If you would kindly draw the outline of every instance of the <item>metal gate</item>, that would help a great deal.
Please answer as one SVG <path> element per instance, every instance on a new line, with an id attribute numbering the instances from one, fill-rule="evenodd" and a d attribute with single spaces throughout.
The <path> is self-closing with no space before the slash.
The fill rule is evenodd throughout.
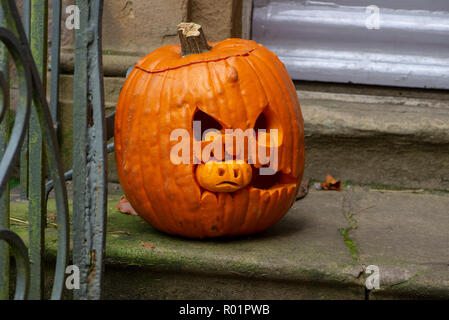
<path id="1" fill-rule="evenodd" d="M 0 84 L 1 88 L 0 111 L 0 299 L 8 299 L 10 294 L 10 257 L 14 256 L 16 273 L 15 299 L 42 299 L 44 286 L 44 267 L 46 204 L 49 191 L 54 188 L 57 207 L 58 250 L 51 299 L 61 299 L 65 284 L 65 271 L 69 263 L 79 267 L 81 288 L 74 292 L 74 299 L 100 299 L 104 254 L 107 189 L 106 142 L 106 124 L 103 91 L 101 29 L 103 0 L 76 0 L 80 16 L 80 27 L 75 32 L 74 129 L 77 133 L 73 148 L 73 169 L 64 175 L 57 135 L 61 9 L 61 0 L 53 0 L 53 26 L 52 31 L 50 101 L 46 98 L 48 0 L 24 0 L 21 17 L 15 0 L 2 0 L 0 7 Z M 10 194 L 9 179 L 16 162 L 20 162 L 20 183 L 24 197 L 28 199 L 29 247 L 25 246 L 24 241 L 10 229 Z M 13 126 L 9 129 L 10 96 L 10 61 L 15 65 L 19 97 Z M 69 209 L 65 179 L 73 176 L 73 202 L 72 235 L 70 239 Z M 73 242 L 72 258 L 68 252 L 71 238 Z"/>

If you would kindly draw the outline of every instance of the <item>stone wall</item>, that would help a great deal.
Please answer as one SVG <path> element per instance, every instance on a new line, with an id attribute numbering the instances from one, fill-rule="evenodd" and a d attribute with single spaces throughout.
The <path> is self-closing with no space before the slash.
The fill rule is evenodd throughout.
<path id="1" fill-rule="evenodd" d="M 164 45 L 177 44 L 178 40 L 176 25 L 183 21 L 192 21 L 202 25 L 209 41 L 219 41 L 232 37 L 239 37 L 241 33 L 241 0 L 128 0 L 111 0 L 105 2 L 103 17 L 103 49 L 107 55 L 120 55 L 140 57 Z M 73 51 L 73 32 L 63 27 L 63 36 L 62 45 L 65 52 Z M 68 17 L 64 9 L 75 2 L 75 0 L 63 0 L 63 19 Z"/>

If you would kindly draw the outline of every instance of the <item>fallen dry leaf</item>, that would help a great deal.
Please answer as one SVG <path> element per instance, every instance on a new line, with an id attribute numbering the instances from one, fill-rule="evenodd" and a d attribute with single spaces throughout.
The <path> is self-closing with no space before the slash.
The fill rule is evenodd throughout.
<path id="1" fill-rule="evenodd" d="M 300 185 L 296 199 L 296 200 L 300 200 L 306 197 L 309 192 L 310 184 L 310 178 L 306 178 L 308 179 L 303 180 Z"/>
<path id="2" fill-rule="evenodd" d="M 125 196 L 122 196 L 119 202 L 116 206 L 116 210 L 117 209 L 122 213 L 131 215 L 136 216 L 138 216 L 137 212 L 135 211 Z"/>
<path id="3" fill-rule="evenodd" d="M 141 242 L 141 245 L 146 248 L 153 249 L 156 247 L 154 245 L 149 243 Z"/>
<path id="4" fill-rule="evenodd" d="M 321 187 L 325 190 L 333 190 L 340 191 L 342 190 L 341 185 L 341 181 L 336 179 L 329 174 L 328 174 L 326 178 L 324 183 L 321 183 Z"/>
<path id="5" fill-rule="evenodd" d="M 57 215 L 55 214 L 57 213 L 47 213 L 47 217 L 51 219 L 55 220 Z"/>

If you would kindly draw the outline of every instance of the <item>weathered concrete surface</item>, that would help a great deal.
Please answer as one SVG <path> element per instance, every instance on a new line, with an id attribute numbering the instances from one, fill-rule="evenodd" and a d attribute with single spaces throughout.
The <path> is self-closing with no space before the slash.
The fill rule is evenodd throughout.
<path id="1" fill-rule="evenodd" d="M 449 144 L 449 92 L 432 99 L 428 98 L 394 97 L 388 95 L 378 96 L 364 94 L 324 92 L 320 91 L 310 91 L 298 90 L 298 97 L 302 107 L 304 116 L 307 120 L 305 129 L 308 136 L 326 136 L 372 138 L 389 136 L 399 142 L 416 142 L 438 144 Z"/>
<path id="2" fill-rule="evenodd" d="M 317 286 L 321 288 L 314 298 L 321 296 L 326 287 L 341 288 L 327 293 L 329 298 L 363 298 L 363 290 L 357 278 L 358 274 L 354 271 L 358 266 L 348 253 L 345 245 L 339 234 L 338 229 L 346 224 L 342 215 L 328 210 L 324 202 L 319 214 L 315 211 L 304 209 L 297 203 L 287 217 L 274 227 L 260 234 L 246 237 L 202 241 L 190 240 L 173 237 L 160 233 L 136 217 L 120 214 L 113 210 L 109 215 L 109 245 L 107 249 L 107 263 L 113 265 L 138 265 L 141 271 L 180 273 L 182 277 L 195 279 L 195 274 L 210 278 L 234 278 L 256 288 L 262 282 L 272 283 L 279 282 L 278 287 L 298 285 L 298 287 L 312 287 Z M 211 298 L 215 296 L 208 293 L 203 295 L 204 286 L 210 286 L 205 279 L 200 289 L 192 289 L 193 292 L 198 292 L 197 298 Z M 217 285 L 210 290 L 215 291 L 218 298 L 222 291 L 232 293 L 234 286 L 225 287 Z M 155 249 L 149 249 L 142 246 L 142 242 L 154 245 Z M 290 295 L 290 298 L 301 297 L 300 289 L 296 295 Z M 247 290 L 244 296 L 249 296 L 251 292 Z M 237 298 L 237 293 L 229 297 Z M 276 293 L 268 296 L 275 297 Z"/>
<path id="3" fill-rule="evenodd" d="M 394 295 L 411 295 L 418 298 L 424 296 L 438 293 L 444 289 L 449 293 L 449 199 L 448 195 L 416 194 L 389 191 L 387 192 L 371 192 L 363 195 L 358 204 L 359 207 L 368 209 L 355 216 L 359 228 L 352 233 L 352 238 L 359 249 L 360 262 L 365 265 L 375 264 L 379 266 L 381 278 L 381 290 L 373 293 L 373 297 L 382 297 Z"/>
<path id="4" fill-rule="evenodd" d="M 355 215 L 359 226 L 354 232 L 354 241 L 359 244 L 362 250 L 361 255 L 362 260 L 367 262 L 400 260 L 407 263 L 424 264 L 449 264 L 449 199 L 448 195 L 424 194 L 416 194 L 399 191 L 374 191 L 367 193 L 363 193 L 357 205 L 359 210 L 365 208 L 367 209 Z"/>
<path id="5" fill-rule="evenodd" d="M 359 288 L 322 285 L 292 281 L 274 281 L 267 279 L 240 277 L 235 275 L 229 276 L 220 276 L 185 273 L 171 273 L 148 270 L 137 267 L 118 267 L 110 265 L 106 266 L 105 290 L 104 299 L 124 300 L 131 299 L 190 299 L 194 300 L 198 299 L 241 300 L 249 299 L 290 300 L 312 299 L 316 300 L 333 299 L 363 299 L 363 294 Z"/>
<path id="6" fill-rule="evenodd" d="M 392 186 L 402 188 L 449 190 L 449 144 L 443 145 L 437 145 L 417 143 L 399 143 L 391 141 L 388 137 L 368 139 L 328 137 L 306 137 L 306 161 L 305 176 L 317 180 L 323 180 L 329 172 L 337 178 L 352 182 L 364 184 Z"/>
<path id="7" fill-rule="evenodd" d="M 344 243 L 339 236 L 338 228 L 344 226 L 345 222 L 342 215 L 327 209 L 326 204 L 318 216 L 316 211 L 307 211 L 299 202 L 284 220 L 269 230 L 260 234 L 246 237 L 201 241 L 172 237 L 158 232 L 138 217 L 121 214 L 114 207 L 120 197 L 112 195 L 109 205 L 106 261 L 108 265 L 125 268 L 107 275 L 105 291 L 109 293 L 105 296 L 111 298 L 121 290 L 120 298 L 195 298 L 199 299 L 222 298 L 283 298 L 287 299 L 312 298 L 317 299 L 322 298 L 335 299 L 340 298 L 363 299 L 363 290 L 353 270 L 357 266 L 348 253 Z M 25 218 L 26 203 L 13 203 L 12 217 Z M 56 230 L 51 226 L 46 233 L 47 243 L 53 252 L 55 245 Z M 27 239 L 26 225 L 13 223 L 14 228 L 23 238 Z M 50 216 L 54 219 L 54 201 L 50 201 L 48 209 Z M 149 243 L 155 246 L 154 250 L 143 247 L 141 243 Z M 311 203 L 312 198 L 303 201 Z M 136 266 L 128 270 L 126 266 Z M 115 278 L 117 274 L 121 274 L 120 278 Z"/>
<path id="8" fill-rule="evenodd" d="M 138 217 L 121 214 L 115 208 L 121 193 L 116 187 L 110 195 L 108 221 L 105 293 L 105 298 L 135 299 L 208 299 L 212 298 L 223 299 L 365 299 L 366 266 L 373 264 L 380 268 L 380 289 L 369 292 L 369 299 L 414 298 L 449 298 L 449 220 L 448 215 L 449 197 L 447 193 L 437 194 L 374 190 L 367 187 L 346 187 L 342 192 L 313 190 L 304 200 L 298 201 L 286 216 L 274 227 L 260 234 L 245 237 L 200 241 L 172 237 L 157 231 Z M 54 254 L 56 230 L 50 223 L 46 237 L 50 255 Z M 12 216 L 24 219 L 27 203 L 12 203 Z M 26 239 L 28 234 L 23 223 L 13 222 L 13 229 Z M 50 200 L 48 209 L 50 222 L 54 222 L 55 202 Z M 151 244 L 154 248 L 143 247 L 142 243 Z M 344 238 L 342 230 L 348 231 Z M 350 228 L 351 222 L 355 229 Z"/>

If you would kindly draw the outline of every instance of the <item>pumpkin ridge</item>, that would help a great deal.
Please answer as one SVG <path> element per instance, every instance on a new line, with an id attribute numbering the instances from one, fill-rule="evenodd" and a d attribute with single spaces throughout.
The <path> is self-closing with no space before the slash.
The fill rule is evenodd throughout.
<path id="1" fill-rule="evenodd" d="M 150 197 L 153 193 L 145 181 L 147 181 L 146 177 L 148 174 L 147 170 L 141 169 L 140 174 L 142 179 L 142 183 L 140 185 L 143 189 L 148 202 L 156 204 L 160 207 L 160 204 L 157 197 Z M 144 92 L 152 93 L 153 90 L 159 90 L 162 92 L 163 83 L 166 78 L 165 76 L 161 79 L 151 75 L 151 80 L 146 83 Z M 174 233 L 172 228 L 173 222 L 169 215 L 160 215 L 156 212 L 154 212 L 155 216 L 162 219 L 162 229 L 169 233 Z M 146 121 L 141 121 L 139 128 L 139 144 L 143 144 L 141 130 L 148 130 L 148 127 L 146 127 Z M 159 161 L 153 161 L 151 164 L 153 168 L 157 166 L 158 170 L 151 171 L 151 174 L 156 174 L 160 179 L 161 171 L 159 165 Z M 141 168 L 145 168 L 146 166 L 144 163 L 143 157 L 144 153 L 139 152 L 139 159 L 138 163 Z M 142 112 L 140 115 L 140 119 L 145 118 L 144 108 L 140 108 Z M 157 131 L 159 132 L 159 122 L 154 122 L 157 127 Z M 158 113 L 160 108 L 158 106 L 157 110 L 155 107 L 154 112 Z M 163 198 L 166 201 L 164 192 L 161 192 Z M 155 85 L 154 80 L 162 82 Z M 156 100 L 160 103 L 160 99 L 160 98 Z M 151 100 L 149 101 L 150 105 L 151 105 Z M 148 97 L 151 94 L 147 94 Z"/>
<path id="2" fill-rule="evenodd" d="M 174 177 L 167 177 L 167 180 L 171 181 L 171 186 L 165 193 L 167 194 L 174 193 L 179 195 L 179 199 L 171 204 L 170 208 L 177 228 L 183 229 L 186 228 L 190 230 L 198 227 L 185 215 L 179 213 L 190 212 L 187 208 L 189 205 L 190 193 L 183 192 L 187 186 Z M 166 98 L 163 102 L 167 109 L 161 111 L 164 115 L 168 113 L 169 117 L 167 126 L 172 130 L 175 123 L 178 123 L 178 119 L 173 118 L 173 114 L 177 109 L 180 102 L 177 96 L 185 96 L 185 94 L 177 94 L 181 88 L 176 81 L 170 81 L 165 83 L 163 88 L 161 90 Z M 166 74 L 172 73 L 172 77 L 167 76 L 166 79 L 170 79 L 177 78 L 181 79 L 184 75 L 180 74 L 180 70 L 170 70 Z M 190 129 L 192 123 L 190 117 L 187 118 L 184 124 L 174 126 L 175 129 L 180 128 L 186 128 Z M 193 171 L 194 167 L 192 164 L 187 166 Z M 199 191 L 197 196 L 201 197 L 201 193 Z M 182 234 L 182 230 L 177 232 L 177 234 Z M 197 229 L 193 232 L 202 232 Z M 193 189 L 198 185 L 194 184 Z M 193 178 L 194 183 L 196 183 L 195 178 Z M 167 167 L 168 171 L 172 170 Z M 180 167 L 184 167 L 183 163 Z M 168 145 L 170 148 L 170 141 Z"/>
<path id="3" fill-rule="evenodd" d="M 261 194 L 259 190 L 254 188 L 250 188 L 249 190 L 248 199 L 248 203 L 251 204 L 256 204 L 254 205 L 248 205 L 244 217 L 243 215 L 243 220 L 241 224 L 241 231 L 239 232 L 247 233 L 251 228 L 253 224 L 253 222 L 257 216 L 257 212 L 259 207 L 260 200 L 260 196 Z"/>
<path id="4" fill-rule="evenodd" d="M 238 75 L 243 70 L 236 71 L 239 70 L 230 63 L 230 59 L 226 59 L 219 63 L 221 64 L 215 63 L 213 65 L 213 69 L 216 77 L 223 89 L 227 104 L 227 109 L 229 109 L 229 106 L 240 106 L 236 111 L 231 113 L 233 117 L 232 117 L 231 121 L 233 125 L 233 129 L 237 129 L 239 128 L 243 130 L 247 129 L 248 118 L 247 107 L 243 100 L 241 96 L 240 81 L 233 82 L 238 86 L 234 88 L 234 84 L 229 85 L 229 80 L 227 77 L 227 73 L 232 67 Z M 224 71 L 220 73 L 220 67 Z"/>
<path id="5" fill-rule="evenodd" d="M 264 59 L 256 54 L 252 55 L 252 57 L 260 62 L 255 64 L 260 64 L 257 68 L 268 78 L 268 74 L 273 81 L 273 82 L 279 89 L 283 93 L 280 98 L 288 107 L 288 119 L 295 119 L 296 122 L 296 116 L 297 116 L 293 110 L 294 106 L 294 101 L 291 101 L 289 91 L 285 92 L 284 79 L 278 77 L 277 73 L 272 69 L 271 64 L 267 63 Z M 289 174 L 294 171 L 293 164 L 296 168 L 297 166 L 296 162 L 291 162 L 295 160 L 296 155 L 295 151 L 289 160 L 285 155 L 290 153 L 284 151 L 286 150 L 294 150 L 299 144 L 298 133 L 296 126 L 289 125 L 287 128 L 292 129 L 292 133 L 293 141 L 287 140 L 288 145 L 284 145 L 282 149 L 282 162 L 279 163 L 281 167 L 285 173 Z M 267 71 L 267 73 L 263 72 L 264 67 Z"/>
<path id="6" fill-rule="evenodd" d="M 257 76 L 256 78 L 259 80 L 261 85 L 264 90 L 267 97 L 268 104 L 267 105 L 268 107 L 273 104 L 277 100 L 276 96 L 277 95 L 273 93 L 273 88 L 272 90 L 271 86 L 267 86 L 266 82 L 269 82 L 269 80 L 265 81 L 261 81 L 260 79 L 265 79 L 268 75 L 268 74 L 263 77 L 260 76 L 265 74 L 264 73 L 259 66 L 256 66 L 253 61 L 250 60 L 252 59 L 245 59 L 248 64 L 254 71 Z M 279 166 L 277 170 L 278 171 L 282 171 L 288 174 L 288 173 L 284 165 L 285 160 L 283 159 L 285 158 L 284 154 L 285 154 L 284 150 L 286 149 L 286 145 L 284 145 L 278 149 L 279 154 L 278 155 Z M 271 69 L 270 72 L 271 74 Z M 272 108 L 274 107 L 273 105 Z"/>
<path id="7" fill-rule="evenodd" d="M 226 231 L 229 232 L 230 228 L 231 230 L 234 225 L 233 224 L 234 217 L 236 214 L 235 202 L 234 199 L 231 194 L 227 193 L 224 194 L 224 198 L 227 198 L 224 205 L 225 210 L 224 212 L 226 216 L 227 226 Z"/>
<path id="8" fill-rule="evenodd" d="M 120 130 L 120 133 L 115 141 L 117 143 L 121 146 L 119 154 L 121 162 L 119 162 L 121 170 L 124 176 L 128 175 L 126 168 L 129 147 L 133 147 L 129 145 L 134 141 L 130 138 L 132 126 L 129 125 L 130 119 L 133 119 L 133 115 L 135 114 L 137 108 L 128 107 L 126 108 L 119 108 L 117 116 L 122 117 L 118 122 L 127 124 L 123 130 Z M 136 86 L 138 81 L 130 81 L 129 84 L 130 89 L 134 89 Z M 130 202 L 133 200 L 133 194 L 131 194 L 126 196 Z M 132 73 L 130 76 L 130 80 L 134 80 L 136 73 Z M 129 185 L 127 179 L 121 179 L 127 184 Z M 124 102 L 119 101 L 121 106 Z M 127 95 L 124 98 L 125 101 L 127 100 Z"/>
<path id="9" fill-rule="evenodd" d="M 167 93 L 168 84 L 167 79 L 169 79 L 169 70 L 163 75 L 162 84 L 160 90 L 160 95 L 158 101 L 158 111 L 159 115 L 158 117 L 160 121 L 157 121 L 158 127 L 158 136 L 162 136 L 162 122 L 161 124 L 162 119 L 161 114 L 167 113 L 170 118 L 169 105 L 170 107 L 170 102 L 166 103 L 164 97 L 171 99 Z M 168 196 L 167 196 L 170 192 L 170 188 L 167 188 L 166 184 L 164 183 L 161 189 L 164 198 L 163 203 L 167 204 L 168 210 L 166 211 L 168 218 L 171 223 L 170 225 L 174 227 L 174 232 L 179 234 L 183 231 L 178 228 L 180 227 L 176 218 L 176 208 L 173 208 L 173 202 L 169 200 Z M 165 172 L 164 167 L 165 162 L 160 160 L 165 158 L 163 153 L 164 149 L 159 140 L 159 148 L 158 159 L 157 164 L 159 169 L 158 172 Z M 161 181 L 165 181 L 167 178 L 172 179 L 171 177 L 162 177 Z M 164 109 L 164 106 L 169 109 Z"/>
<path id="10" fill-rule="evenodd" d="M 159 228 L 165 224 L 159 217 L 156 213 L 151 204 L 150 198 L 148 196 L 144 181 L 145 181 L 143 170 L 141 170 L 142 166 L 142 154 L 138 151 L 138 161 L 136 161 L 139 166 L 139 174 L 138 178 L 140 179 L 139 184 L 140 185 L 144 186 L 142 192 L 143 197 L 144 195 L 145 201 L 145 206 L 149 206 L 149 217 L 145 218 L 153 222 L 155 226 Z M 151 85 L 152 80 L 153 76 L 149 75 L 145 83 L 145 93 Z M 140 140 L 143 123 L 140 123 L 137 130 L 139 139 L 139 143 L 140 145 Z M 139 112 L 138 117 L 139 119 L 146 110 L 143 108 L 138 108 Z"/>
<path id="11" fill-rule="evenodd" d="M 233 198 L 234 202 L 237 204 L 237 208 L 239 208 L 239 211 L 235 212 L 234 217 L 232 223 L 233 226 L 237 225 L 239 226 L 243 226 L 244 220 L 246 216 L 250 202 L 250 194 L 251 188 L 247 187 L 241 191 L 240 194 Z M 229 230 L 229 232 L 232 232 L 232 230 Z M 238 231 L 242 233 L 242 230 Z M 232 229 L 232 227 L 228 228 Z"/>
<path id="12" fill-rule="evenodd" d="M 244 64 L 250 68 L 254 76 L 253 81 L 258 83 L 257 88 L 252 88 L 252 90 L 257 90 L 258 94 L 263 94 L 263 98 L 258 98 L 264 101 L 259 105 L 264 106 L 259 110 L 251 115 L 250 116 L 249 111 L 253 109 L 249 108 L 247 102 L 251 102 L 250 106 L 253 101 L 245 101 L 245 94 L 242 92 L 244 89 L 241 83 L 239 81 L 240 94 L 242 102 L 245 107 L 245 113 L 246 111 L 248 121 L 253 119 L 249 124 L 249 128 L 254 128 L 255 123 L 260 114 L 264 111 L 267 106 L 269 102 L 268 98 L 263 85 L 259 78 L 258 79 L 258 74 L 254 68 L 253 69 L 248 60 L 248 59 L 244 58 L 238 59 L 236 58 L 233 62 L 227 61 L 228 64 L 237 69 L 241 68 L 237 66 L 241 65 L 239 64 Z M 257 47 L 254 51 L 258 49 Z"/>
<path id="13" fill-rule="evenodd" d="M 273 225 L 280 221 L 284 216 L 285 215 L 279 213 L 283 211 L 288 211 L 288 207 L 289 209 L 290 207 L 289 197 L 289 187 L 285 188 L 281 189 L 280 194 L 278 200 L 278 207 L 283 209 L 276 211 L 275 213 L 272 221 L 269 222 L 273 224 Z"/>
<path id="14" fill-rule="evenodd" d="M 235 115 L 233 111 L 229 113 L 228 108 L 229 100 L 231 95 L 226 94 L 226 87 L 225 89 L 226 84 L 220 78 L 220 73 L 216 69 L 217 63 L 208 64 L 209 76 L 213 84 L 214 88 L 214 95 L 216 103 L 220 115 L 219 118 L 225 123 L 225 119 L 230 122 L 223 128 L 228 129 L 233 129 L 233 124 L 235 124 Z M 225 92 L 226 99 L 220 98 L 217 90 L 217 86 L 222 93 Z"/>
<path id="15" fill-rule="evenodd" d="M 259 88 L 263 89 L 262 90 L 258 90 L 263 93 L 265 97 L 266 104 L 263 108 L 259 113 L 264 111 L 264 110 L 269 103 L 269 100 L 264 89 L 264 87 L 262 83 L 258 77 L 254 77 L 255 81 L 257 81 Z M 239 59 L 244 63 L 250 67 L 254 74 L 255 75 L 259 75 L 247 59 Z M 254 116 L 254 123 L 251 123 L 250 126 L 254 127 L 255 123 L 256 122 L 259 115 L 258 114 L 255 118 Z M 242 98 L 243 100 L 243 93 L 240 91 Z M 248 119 L 250 119 L 249 115 L 248 115 Z M 248 110 L 247 113 L 248 114 Z"/>
<path id="16" fill-rule="evenodd" d="M 265 229 L 269 226 L 272 225 L 272 221 L 275 221 L 277 217 L 275 217 L 276 213 L 276 211 L 281 209 L 279 205 L 281 194 L 282 190 L 276 190 L 275 192 L 271 193 L 270 192 L 270 197 L 266 208 L 266 212 L 265 214 L 258 222 L 254 227 L 255 230 L 259 229 Z M 285 215 L 281 215 L 282 218 Z"/>
<path id="17" fill-rule="evenodd" d="M 259 63 L 250 59 L 248 59 L 253 67 L 266 77 L 268 82 L 281 88 L 281 86 L 270 68 L 265 61 L 256 55 L 253 55 L 254 59 L 258 60 Z M 282 145 L 281 153 L 279 156 L 279 169 L 288 174 L 290 173 L 289 170 L 291 171 L 291 167 L 289 168 L 291 159 L 286 159 L 285 155 L 289 153 L 284 151 L 293 149 L 293 142 L 288 139 L 286 144 Z M 279 100 L 279 103 L 284 103 L 290 107 L 290 101 L 283 95 L 278 99 L 275 94 L 274 96 L 275 100 Z M 274 110 L 273 107 L 273 111 L 279 114 L 278 110 Z M 289 118 L 291 117 L 290 108 L 289 108 Z M 290 125 L 285 127 L 290 130 Z M 292 135 L 294 140 L 296 138 Z M 282 119 L 280 116 L 281 121 L 282 123 Z M 281 92 L 283 92 L 282 87 Z"/>
<path id="18" fill-rule="evenodd" d="M 291 90 L 293 89 L 288 85 L 292 85 L 287 81 L 286 75 L 288 77 L 285 68 L 280 61 L 276 58 L 277 59 L 272 59 L 275 63 L 274 67 L 280 72 L 274 72 L 268 64 L 269 69 L 279 86 L 291 99 L 286 99 L 289 103 L 289 111 L 292 120 L 297 122 L 302 120 L 302 114 L 300 111 L 300 109 L 295 107 L 295 99 L 299 107 L 299 102 L 294 89 L 294 94 Z M 293 125 L 293 142 L 292 147 L 294 148 L 305 141 L 301 141 L 301 136 L 304 132 L 300 132 L 299 126 Z M 291 168 L 293 175 L 296 176 L 299 168 L 298 161 L 304 161 L 297 158 L 301 156 L 295 152 L 292 155 L 292 164 L 295 164 L 295 166 Z M 265 56 L 270 54 L 265 50 L 259 50 L 262 56 L 260 56 L 257 54 L 251 55 L 263 62 L 265 61 Z"/>
<path id="19" fill-rule="evenodd" d="M 232 126 L 228 123 L 225 123 L 224 118 L 222 112 L 223 106 L 222 108 L 221 102 L 218 96 L 219 96 L 217 91 L 220 90 L 224 90 L 223 87 L 218 78 L 213 67 L 214 64 L 208 62 L 206 65 L 207 72 L 208 76 L 208 81 L 211 88 L 213 92 L 213 96 L 214 104 L 218 109 L 218 115 L 219 113 L 218 119 L 215 119 L 225 128 Z"/>
<path id="20" fill-rule="evenodd" d="M 247 109 L 248 109 L 243 98 L 242 94 L 241 90 L 242 91 L 240 84 L 240 82 L 237 82 L 238 88 L 237 93 L 238 91 L 239 97 L 239 98 L 244 106 L 245 107 L 241 109 L 243 109 L 245 114 L 245 117 L 247 120 L 248 123 L 250 118 Z M 228 68 L 234 68 L 234 66 L 230 63 L 229 63 L 228 59 L 226 60 L 224 60 L 225 67 Z"/>
<path id="21" fill-rule="evenodd" d="M 268 204 L 269 206 L 270 196 L 269 191 L 265 190 L 261 190 L 260 192 L 259 211 L 258 216 L 254 225 L 254 227 L 256 230 L 258 225 L 265 217 L 267 212 Z"/>
<path id="22" fill-rule="evenodd" d="M 305 144 L 304 133 L 304 121 L 302 113 L 300 107 L 298 108 L 293 108 L 299 122 L 297 122 L 298 126 L 297 130 L 299 135 L 299 143 Z M 298 163 L 297 167 L 296 165 L 294 174 L 295 176 L 300 174 L 300 167 L 304 167 L 305 163 L 305 156 L 304 149 L 300 149 L 300 151 L 297 155 L 295 154 L 294 158 L 296 162 L 293 163 Z M 293 84 L 294 83 L 289 83 L 288 87 L 291 92 L 291 95 L 296 99 L 299 106 L 300 106 L 297 95 L 296 90 Z M 281 70 L 284 78 L 289 76 L 285 69 Z"/>
<path id="23" fill-rule="evenodd" d="M 129 134 L 129 128 L 126 130 L 119 130 L 122 128 L 118 124 L 128 123 L 124 119 L 128 117 L 130 112 L 130 108 L 126 108 L 118 107 L 116 113 L 116 124 L 117 122 L 116 128 L 117 132 L 113 135 L 115 136 L 114 141 L 116 145 L 120 145 L 121 149 L 120 156 L 121 158 L 120 167 L 124 166 L 126 151 L 124 144 L 127 142 L 127 137 Z M 132 72 L 129 76 L 129 80 L 125 82 L 123 89 L 125 93 L 127 90 L 134 91 L 136 84 L 133 80 L 134 80 L 136 73 Z M 120 95 L 118 103 L 118 106 L 121 106 L 127 99 L 127 95 Z"/>

